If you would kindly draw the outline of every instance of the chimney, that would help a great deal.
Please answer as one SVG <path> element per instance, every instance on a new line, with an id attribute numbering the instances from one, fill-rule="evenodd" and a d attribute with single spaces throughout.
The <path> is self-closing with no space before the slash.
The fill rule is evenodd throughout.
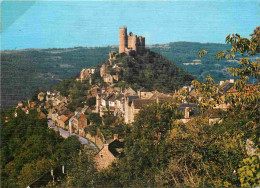
<path id="1" fill-rule="evenodd" d="M 189 108 L 187 106 L 185 109 L 185 113 L 184 118 L 187 119 L 189 118 Z"/>
<path id="2" fill-rule="evenodd" d="M 141 93 L 139 89 L 137 92 L 140 99 L 141 99 Z"/>
<path id="3" fill-rule="evenodd" d="M 234 79 L 230 79 L 230 83 L 234 83 Z"/>
<path id="4" fill-rule="evenodd" d="M 104 143 L 104 148 L 102 149 L 108 150 L 108 148 L 109 144 L 107 142 L 105 145 Z"/>
<path id="5" fill-rule="evenodd" d="M 118 134 L 114 134 L 114 140 L 118 140 Z"/>

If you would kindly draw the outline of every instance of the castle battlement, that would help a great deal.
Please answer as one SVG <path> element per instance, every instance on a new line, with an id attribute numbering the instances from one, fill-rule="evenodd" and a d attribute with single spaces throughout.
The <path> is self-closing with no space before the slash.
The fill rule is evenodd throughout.
<path id="1" fill-rule="evenodd" d="M 127 26 L 123 26 L 122 28 L 119 28 L 119 53 L 125 53 L 129 55 L 130 54 L 134 52 L 134 53 L 141 54 L 145 52 L 145 37 L 135 35 L 131 32 L 130 31 L 128 36 L 127 33 Z"/>

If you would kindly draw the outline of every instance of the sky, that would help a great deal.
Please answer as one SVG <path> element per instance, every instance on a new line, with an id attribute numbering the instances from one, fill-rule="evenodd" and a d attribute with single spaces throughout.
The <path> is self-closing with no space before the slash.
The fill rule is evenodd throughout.
<path id="1" fill-rule="evenodd" d="M 193 0 L 187 1 L 174 0 L 162 1 L 151 0 L 139 1 L 135 0 L 125 1 L 120 0 L 112 1 L 96 1 L 93 0 L 89 1 L 1 1 L 1 21 L 2 25 L 1 40 L 1 50 L 21 49 L 32 48 L 66 48 L 80 46 L 87 47 L 91 47 L 113 45 L 118 45 L 119 40 L 118 33 L 118 28 L 127 25 L 128 31 L 132 31 L 135 34 L 146 37 L 146 44 L 162 44 L 172 42 L 180 41 L 224 43 L 226 36 L 230 33 L 238 33 L 242 36 L 247 37 L 252 33 L 255 28 L 260 25 L 260 1 L 249 0 L 245 1 L 239 0 L 235 1 L 229 0 L 207 1 L 206 0 L 200 1 Z"/>

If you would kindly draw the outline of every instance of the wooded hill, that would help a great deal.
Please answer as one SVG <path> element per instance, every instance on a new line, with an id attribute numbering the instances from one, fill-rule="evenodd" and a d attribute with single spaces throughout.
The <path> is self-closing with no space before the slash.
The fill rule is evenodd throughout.
<path id="1" fill-rule="evenodd" d="M 139 54 L 135 56 L 128 56 L 124 54 L 117 55 L 110 65 L 108 59 L 105 63 L 107 68 L 107 72 L 112 75 L 118 75 L 119 79 L 118 81 L 114 81 L 116 87 L 121 87 L 126 88 L 131 87 L 136 90 L 143 87 L 151 91 L 156 90 L 163 92 L 173 92 L 178 89 L 185 85 L 190 84 L 194 77 L 189 74 L 177 65 L 161 55 L 154 52 L 148 51 L 141 55 Z M 100 85 L 100 74 L 98 70 L 94 76 L 93 83 L 99 85 Z M 102 64 L 98 66 L 99 68 Z"/>

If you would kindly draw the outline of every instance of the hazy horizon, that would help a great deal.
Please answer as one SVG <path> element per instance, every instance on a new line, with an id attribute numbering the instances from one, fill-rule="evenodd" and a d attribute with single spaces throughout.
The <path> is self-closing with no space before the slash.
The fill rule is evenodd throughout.
<path id="1" fill-rule="evenodd" d="M 244 37 L 248 37 L 259 24 L 259 4 L 255 1 L 222 1 L 218 2 L 214 1 L 186 1 L 182 2 L 178 1 L 129 1 L 125 2 L 119 1 L 78 1 L 74 2 L 68 1 L 25 1 L 1 1 L 2 13 L 2 17 L 1 50 L 30 49 L 66 48 L 83 47 L 101 47 L 118 45 L 118 28 L 124 25 L 128 25 L 128 32 L 131 31 L 135 34 L 146 37 L 146 44 L 150 45 L 157 44 L 166 44 L 172 42 L 189 42 L 212 43 L 225 43 L 225 37 L 231 33 L 238 33 Z"/>
<path id="2" fill-rule="evenodd" d="M 1 49 L 0 51 L 12 51 L 17 50 L 17 51 L 21 50 L 19 51 L 26 50 L 39 50 L 56 49 L 65 49 L 82 48 L 99 48 L 112 47 L 116 46 L 117 47 L 120 45 L 116 44 L 115 45 L 111 44 L 113 45 L 97 46 L 80 46 L 64 47 L 58 47 L 42 48 L 30 48 L 14 49 Z M 209 44 L 221 44 L 226 45 L 226 43 L 209 42 L 204 42 L 188 41 L 176 41 L 172 42 L 164 43 L 158 44 L 160 43 L 152 44 L 146 44 L 146 47 L 150 48 L 149 47 L 149 46 L 156 45 L 164 45 L 172 43 L 182 43 L 180 42 L 188 43 L 192 43 Z"/>

